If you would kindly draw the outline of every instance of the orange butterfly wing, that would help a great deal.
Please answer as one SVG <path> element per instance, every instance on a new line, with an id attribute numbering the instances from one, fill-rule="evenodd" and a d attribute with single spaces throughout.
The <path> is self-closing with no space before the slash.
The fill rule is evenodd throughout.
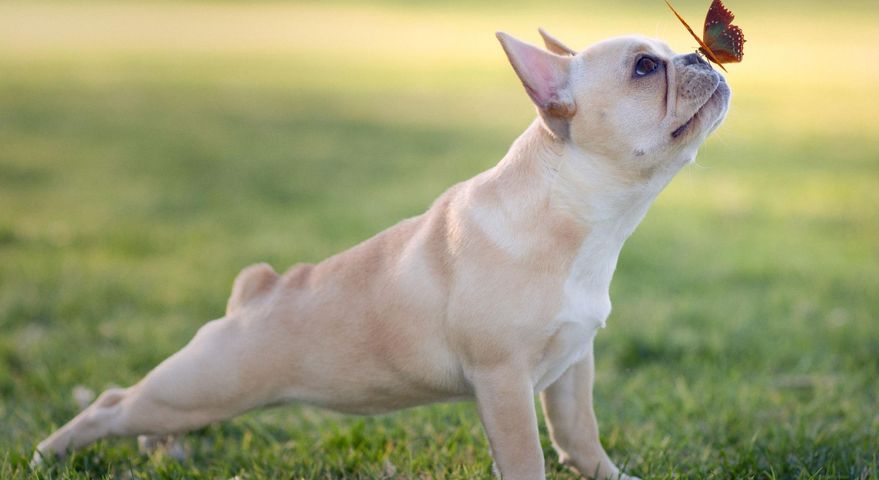
<path id="1" fill-rule="evenodd" d="M 700 38 L 695 33 L 692 29 L 681 16 L 667 0 L 665 0 L 666 3 L 675 15 L 701 46 L 700 51 L 705 54 L 708 59 L 718 65 L 721 69 L 726 70 L 721 63 L 722 62 L 707 44 Z"/>
<path id="2" fill-rule="evenodd" d="M 735 17 L 733 13 L 723 5 L 722 0 L 713 0 L 706 15 L 703 34 L 703 41 L 708 44 L 715 57 L 723 63 L 736 63 L 741 61 L 743 56 L 743 46 L 745 41 L 742 29 L 731 23 Z"/>

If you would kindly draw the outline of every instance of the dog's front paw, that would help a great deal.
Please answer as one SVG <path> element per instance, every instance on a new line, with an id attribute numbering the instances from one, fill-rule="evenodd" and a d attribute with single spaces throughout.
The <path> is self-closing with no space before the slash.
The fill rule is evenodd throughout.
<path id="1" fill-rule="evenodd" d="M 580 458 L 580 461 L 576 461 L 569 456 L 562 454 L 560 458 L 561 463 L 571 468 L 585 478 L 592 480 L 641 480 L 640 478 L 628 475 L 621 471 L 606 455 L 602 455 L 603 458 L 597 459 L 592 458 L 588 459 Z"/>
<path id="2" fill-rule="evenodd" d="M 609 474 L 600 474 L 596 476 L 590 476 L 586 478 L 598 480 L 642 480 L 638 477 L 630 476 L 615 467 L 614 468 L 613 472 Z"/>
<path id="3" fill-rule="evenodd" d="M 618 473 L 619 477 L 618 476 L 619 480 L 642 480 L 638 477 L 630 476 L 631 475 L 627 475 L 624 473 L 620 472 Z"/>

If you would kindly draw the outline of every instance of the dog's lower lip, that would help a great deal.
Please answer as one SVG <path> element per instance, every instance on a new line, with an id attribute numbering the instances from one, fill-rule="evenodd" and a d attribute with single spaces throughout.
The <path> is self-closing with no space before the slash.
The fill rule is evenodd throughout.
<path id="1" fill-rule="evenodd" d="M 695 115 L 692 117 L 686 122 L 672 132 L 671 135 L 673 138 L 677 138 L 689 125 L 695 117 Z"/>
<path id="2" fill-rule="evenodd" d="M 717 95 L 719 88 L 719 83 L 718 83 L 711 95 L 708 98 L 699 108 L 694 115 L 683 124 L 674 130 L 671 134 L 672 138 L 676 138 L 682 134 L 693 121 L 701 112 L 706 105 Z"/>

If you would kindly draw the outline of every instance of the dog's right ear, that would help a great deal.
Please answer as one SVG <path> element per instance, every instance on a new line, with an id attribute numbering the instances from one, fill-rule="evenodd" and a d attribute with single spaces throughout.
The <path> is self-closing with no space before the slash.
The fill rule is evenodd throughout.
<path id="1" fill-rule="evenodd" d="M 572 56 L 576 55 L 577 52 L 567 46 L 542 28 L 537 28 L 544 41 L 545 46 L 549 51 L 562 56 L 568 55 Z"/>
<path id="2" fill-rule="evenodd" d="M 563 138 L 567 136 L 567 120 L 576 114 L 576 106 L 569 83 L 571 57 L 557 55 L 520 41 L 502 31 L 496 34 L 511 64 L 548 127 L 555 134 Z"/>

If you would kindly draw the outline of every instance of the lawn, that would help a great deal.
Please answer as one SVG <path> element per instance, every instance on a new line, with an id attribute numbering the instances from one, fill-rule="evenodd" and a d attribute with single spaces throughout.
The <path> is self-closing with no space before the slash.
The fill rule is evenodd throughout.
<path id="1" fill-rule="evenodd" d="M 418 2 L 255 4 L 224 2 L 0 3 L 0 478 L 490 478 L 492 462 L 472 403 L 423 407 L 379 417 L 351 417 L 294 405 L 246 415 L 187 435 L 188 460 L 139 455 L 133 439 L 103 441 L 42 472 L 26 467 L 35 444 L 78 411 L 73 389 L 129 385 L 188 340 L 203 322 L 221 316 L 235 273 L 252 262 L 267 261 L 280 270 L 300 261 L 318 261 L 424 209 L 444 188 L 494 165 L 535 114 L 492 34 L 500 28 L 534 43 L 541 25 L 576 47 L 629 31 L 661 37 L 682 53 L 695 47 L 662 2 L 633 2 L 612 7 L 562 0 L 552 11 L 523 2 Z M 615 311 L 597 338 L 596 406 L 604 444 L 614 461 L 644 478 L 879 478 L 879 99 L 879 63 L 865 39 L 876 38 L 878 18 L 863 1 L 790 4 L 729 0 L 748 38 L 744 63 L 728 67 L 734 96 L 730 118 L 664 193 L 623 250 L 611 294 Z M 550 478 L 574 478 L 557 462 L 541 425 Z M 677 1 L 677 8 L 696 25 L 707 2 Z"/>

